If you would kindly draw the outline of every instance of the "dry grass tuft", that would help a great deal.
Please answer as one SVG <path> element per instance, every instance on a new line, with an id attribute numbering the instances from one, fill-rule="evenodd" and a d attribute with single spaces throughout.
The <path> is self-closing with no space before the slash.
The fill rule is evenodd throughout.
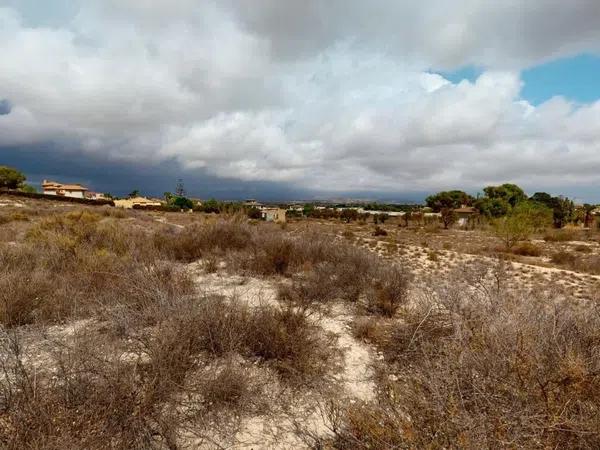
<path id="1" fill-rule="evenodd" d="M 528 242 L 522 242 L 515 245 L 512 249 L 512 253 L 517 255 L 524 256 L 528 256 L 537 257 L 542 255 L 542 249 L 538 246 L 532 243 Z"/>

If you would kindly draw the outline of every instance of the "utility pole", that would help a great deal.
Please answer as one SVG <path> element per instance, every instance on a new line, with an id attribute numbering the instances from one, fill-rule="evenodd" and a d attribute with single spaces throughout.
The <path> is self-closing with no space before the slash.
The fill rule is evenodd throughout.
<path id="1" fill-rule="evenodd" d="M 185 196 L 185 192 L 183 180 L 179 178 L 176 187 L 176 195 L 179 197 L 183 197 Z"/>

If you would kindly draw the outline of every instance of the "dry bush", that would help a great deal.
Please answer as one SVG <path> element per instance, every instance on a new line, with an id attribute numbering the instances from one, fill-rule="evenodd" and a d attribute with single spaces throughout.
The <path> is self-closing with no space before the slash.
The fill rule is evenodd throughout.
<path id="1" fill-rule="evenodd" d="M 14 212 L 0 214 L 0 225 L 1 225 L 16 221 L 30 221 L 29 217 L 26 213 L 19 211 L 12 211 Z"/>
<path id="2" fill-rule="evenodd" d="M 517 255 L 524 256 L 530 256 L 537 257 L 542 255 L 542 249 L 538 246 L 532 243 L 528 242 L 523 242 L 516 245 L 511 249 L 512 253 Z"/>
<path id="3" fill-rule="evenodd" d="M 378 237 L 379 236 L 386 236 L 388 235 L 387 231 L 379 226 L 375 226 L 375 227 L 372 233 L 372 236 Z"/>
<path id="4" fill-rule="evenodd" d="M 238 219 L 232 220 L 221 220 L 215 223 L 203 225 L 193 224 L 180 230 L 171 228 L 161 230 L 154 235 L 154 243 L 161 252 L 172 259 L 187 262 L 193 261 L 202 257 L 207 253 L 222 252 L 233 250 L 239 250 L 250 247 L 253 233 L 252 227 Z"/>
<path id="5" fill-rule="evenodd" d="M 379 267 L 380 261 L 378 257 L 367 251 L 338 241 L 337 243 L 322 244 L 322 250 L 318 251 L 313 247 L 310 254 L 301 255 L 299 263 L 312 269 L 296 278 L 290 284 L 280 287 L 280 298 L 291 301 L 297 305 L 317 307 L 338 299 L 356 303 L 369 286 L 373 274 Z M 316 256 L 327 258 L 319 262 Z"/>
<path id="6" fill-rule="evenodd" d="M 577 256 L 569 252 L 565 251 L 560 251 L 555 253 L 551 257 L 551 262 L 556 264 L 572 266 L 575 263 Z"/>
<path id="7" fill-rule="evenodd" d="M 180 363 L 171 360 L 173 355 L 181 354 L 176 349 L 183 346 L 188 356 L 181 359 L 184 368 L 197 354 L 204 354 L 214 358 L 226 357 L 235 354 L 265 362 L 287 380 L 295 382 L 309 381 L 331 369 L 327 347 L 327 340 L 318 326 L 311 322 L 301 310 L 289 307 L 264 306 L 250 307 L 237 301 L 217 296 L 207 296 L 196 300 L 186 299 L 174 302 L 150 303 L 147 309 L 123 312 L 116 320 L 125 322 L 127 326 L 119 322 L 118 328 L 128 335 L 133 330 L 157 323 L 159 327 L 147 330 L 148 334 L 143 340 L 137 333 L 129 337 L 145 342 L 148 349 L 152 349 L 156 345 L 165 352 L 164 358 L 151 358 L 157 361 L 164 361 L 166 371 Z M 144 349 L 141 353 L 156 354 L 155 350 Z"/>
<path id="8" fill-rule="evenodd" d="M 202 374 L 201 388 L 203 400 L 212 407 L 220 408 L 222 407 L 235 408 L 239 414 L 239 407 L 241 403 L 253 394 L 250 384 L 248 374 L 235 365 L 231 362 L 227 362 L 224 366 Z"/>
<path id="9" fill-rule="evenodd" d="M 335 430 L 336 448 L 598 448 L 600 441 L 600 312 L 597 304 L 535 294 L 516 293 L 503 289 L 503 275 L 492 271 L 469 279 L 456 277 L 430 294 L 416 298 L 411 306 L 403 309 L 402 316 L 389 335 L 384 335 L 378 343 L 386 360 L 380 368 L 380 397 L 378 403 L 343 409 Z"/>
<path id="10" fill-rule="evenodd" d="M 247 326 L 246 345 L 249 356 L 258 357 L 268 362 L 284 379 L 296 382 L 314 381 L 332 369 L 330 354 L 327 343 L 322 330 L 310 323 L 306 315 L 296 309 L 288 308 L 261 307 L 253 311 L 250 321 Z"/>
<path id="11" fill-rule="evenodd" d="M 392 316 L 399 306 L 405 302 L 409 278 L 407 272 L 396 266 L 388 266 L 377 256 L 366 250 L 342 242 L 321 243 L 322 251 L 317 251 L 313 246 L 311 254 L 307 255 L 300 252 L 295 267 L 309 266 L 310 270 L 294 278 L 291 283 L 281 285 L 279 289 L 279 298 L 305 308 L 317 308 L 321 305 L 326 305 L 337 299 L 358 304 L 364 297 L 364 306 L 369 313 Z M 320 262 L 314 255 L 318 255 L 323 258 Z M 301 244 L 298 249 L 303 249 Z"/>
<path id="12" fill-rule="evenodd" d="M 358 317 L 352 322 L 352 334 L 357 339 L 368 342 L 379 342 L 383 339 L 384 327 L 378 318 L 370 316 Z"/>
<path id="13" fill-rule="evenodd" d="M 332 369 L 332 357 L 328 341 L 317 326 L 297 310 L 266 307 L 251 308 L 235 301 L 218 297 L 181 298 L 124 306 L 112 316 L 107 315 L 100 334 L 85 329 L 66 343 L 58 344 L 52 357 L 45 357 L 43 369 L 33 367 L 23 353 L 16 334 L 3 334 L 0 362 L 0 446 L 8 448 L 177 448 L 183 431 L 202 438 L 207 428 L 219 423 L 218 413 L 238 417 L 253 408 L 262 408 L 261 393 L 244 368 L 245 364 L 255 369 L 263 365 L 272 369 L 291 386 L 308 383 L 320 383 L 326 373 Z"/>
<path id="14" fill-rule="evenodd" d="M 582 245 L 579 245 L 575 246 L 574 250 L 578 252 L 585 253 L 592 253 L 593 251 L 593 249 L 588 245 L 580 244 Z"/>
<path id="15" fill-rule="evenodd" d="M 262 275 L 270 275 L 274 274 L 283 275 L 287 273 L 289 268 L 294 262 L 296 252 L 297 242 L 286 236 L 280 232 L 274 231 L 271 233 L 261 233 L 254 236 L 251 249 L 247 259 L 243 263 L 246 267 L 254 273 Z"/>
<path id="16" fill-rule="evenodd" d="M 86 317 L 110 305 L 143 303 L 150 299 L 155 301 L 192 293 L 193 287 L 190 279 L 180 267 L 158 260 L 158 254 L 144 233 L 131 227 L 125 228 L 112 221 L 106 222 L 99 216 L 85 210 L 44 218 L 28 230 L 27 242 L 14 245 L 0 246 L 0 260 L 6 269 L 0 275 L 0 322 L 8 326 L 13 326 L 36 322 L 59 322 L 71 316 Z"/>
<path id="17" fill-rule="evenodd" d="M 579 233 L 575 230 L 565 229 L 561 229 L 559 230 L 554 230 L 549 232 L 544 235 L 544 240 L 547 242 L 566 242 L 580 240 L 581 236 L 581 233 Z"/>
<path id="18" fill-rule="evenodd" d="M 369 313 L 388 317 L 392 317 L 400 307 L 406 304 L 409 278 L 407 272 L 396 266 L 381 266 L 373 275 L 371 282 L 371 288 L 367 295 L 366 308 Z"/>
<path id="19" fill-rule="evenodd" d="M 172 408 L 164 408 L 165 404 L 156 396 L 153 380 L 144 377 L 134 365 L 118 361 L 109 361 L 90 344 L 76 344 L 58 354 L 52 362 L 56 370 L 52 372 L 33 371 L 25 366 L 17 338 L 3 337 L 5 351 L 2 366 L 7 375 L 0 384 L 2 392 L 2 407 L 0 411 L 0 443 L 7 449 L 41 448 L 51 449 L 74 448 L 100 449 L 105 448 L 126 449 L 130 448 L 173 447 L 175 443 L 175 432 L 180 419 Z"/>

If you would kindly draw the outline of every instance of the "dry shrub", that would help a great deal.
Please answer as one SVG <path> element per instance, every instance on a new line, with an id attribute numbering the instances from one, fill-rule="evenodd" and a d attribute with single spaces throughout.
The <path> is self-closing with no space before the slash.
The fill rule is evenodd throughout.
<path id="1" fill-rule="evenodd" d="M 260 358 L 271 363 L 272 367 L 285 379 L 297 382 L 315 380 L 332 368 L 326 343 L 320 335 L 324 332 L 310 323 L 306 315 L 296 309 L 287 308 L 261 307 L 253 311 L 250 321 L 247 326 L 246 343 L 249 355 Z"/>
<path id="2" fill-rule="evenodd" d="M 562 265 L 573 265 L 575 262 L 577 257 L 573 254 L 569 252 L 565 251 L 560 251 L 555 253 L 554 253 L 551 258 L 551 262 Z"/>
<path id="3" fill-rule="evenodd" d="M 580 240 L 580 234 L 576 230 L 564 229 L 554 230 L 549 232 L 544 235 L 544 240 L 547 242 L 566 242 Z"/>
<path id="4" fill-rule="evenodd" d="M 252 394 L 248 374 L 231 362 L 227 362 L 223 367 L 217 368 L 204 373 L 201 383 L 201 389 L 204 402 L 208 403 L 212 407 L 233 407 L 239 411 L 239 405 Z"/>
<path id="5" fill-rule="evenodd" d="M 304 308 L 317 308 L 321 305 L 325 305 L 337 300 L 341 300 L 359 304 L 364 296 L 364 306 L 369 313 L 390 316 L 406 301 L 406 295 L 409 279 L 407 272 L 397 266 L 388 266 L 379 258 L 366 250 L 349 245 L 342 242 L 326 244 L 328 249 L 337 244 L 337 252 L 322 251 L 311 254 L 325 255 L 328 259 L 320 262 L 312 258 L 304 258 L 295 264 L 303 263 L 312 269 L 294 278 L 291 283 L 281 285 L 279 289 L 279 297 L 283 300 Z"/>
<path id="6" fill-rule="evenodd" d="M 593 249 L 588 245 L 581 244 L 576 246 L 575 246 L 574 250 L 578 252 L 585 253 L 592 253 L 593 251 Z"/>
<path id="7" fill-rule="evenodd" d="M 57 355 L 52 362 L 56 369 L 53 373 L 34 371 L 24 365 L 18 341 L 4 336 L 6 354 L 1 365 L 11 376 L 3 379 L 1 385 L 3 396 L 0 414 L 0 443 L 7 449 L 35 448 L 57 449 L 68 448 L 87 448 L 94 449 L 109 448 L 126 449 L 130 448 L 173 447 L 175 443 L 175 431 L 181 419 L 154 394 L 155 387 L 152 380 L 143 377 L 134 365 L 117 361 L 109 361 L 90 344 L 77 344 Z"/>
<path id="8" fill-rule="evenodd" d="M 518 255 L 524 256 L 528 256 L 537 257 L 542 255 L 542 249 L 538 246 L 530 242 L 523 242 L 515 245 L 512 249 L 512 253 Z"/>
<path id="9" fill-rule="evenodd" d="M 395 314 L 397 310 L 407 302 L 408 278 L 407 272 L 396 266 L 381 266 L 373 275 L 370 292 L 368 293 L 366 306 L 368 313 L 391 317 Z"/>
<path id="10" fill-rule="evenodd" d="M 387 231 L 379 226 L 375 226 L 373 233 L 372 231 L 372 236 L 386 236 L 388 235 Z"/>
<path id="11" fill-rule="evenodd" d="M 6 224 L 11 222 L 20 221 L 28 221 L 30 220 L 28 215 L 23 212 L 19 211 L 12 211 L 14 212 L 0 214 L 0 225 Z"/>
<path id="12" fill-rule="evenodd" d="M 125 318 L 129 328 L 134 330 L 148 324 L 159 323 L 158 328 L 149 330 L 145 341 L 150 349 L 156 345 L 166 353 L 163 358 L 151 358 L 158 361 L 164 361 L 167 370 L 182 363 L 186 368 L 194 355 L 205 354 L 213 358 L 227 357 L 235 354 L 265 362 L 279 373 L 284 379 L 296 382 L 306 381 L 323 374 L 330 369 L 327 363 L 328 358 L 327 341 L 322 335 L 322 331 L 300 310 L 289 307 L 264 306 L 250 307 L 236 300 L 215 296 L 209 296 L 194 300 L 182 300 L 175 303 L 150 304 L 148 310 L 128 311 L 132 316 Z M 173 355 L 182 354 L 175 349 L 184 346 L 186 358 L 180 358 L 182 362 L 171 361 Z M 155 354 L 156 350 L 144 350 L 143 353 Z M 126 328 L 120 323 L 119 329 Z"/>
<path id="13" fill-rule="evenodd" d="M 245 263 L 246 267 L 255 273 L 262 275 L 270 275 L 275 274 L 282 275 L 287 273 L 294 260 L 297 243 L 290 238 L 279 232 L 265 233 L 256 235 L 252 243 L 252 249 L 248 259 Z"/>
<path id="14" fill-rule="evenodd" d="M 244 249 L 250 246 L 253 232 L 251 226 L 238 219 L 233 220 L 221 220 L 215 223 L 203 225 L 193 224 L 180 230 L 172 228 L 161 230 L 154 235 L 154 243 L 161 252 L 172 259 L 187 262 L 193 261 L 202 257 L 207 253 L 221 252 Z"/>
<path id="15" fill-rule="evenodd" d="M 150 301 L 157 301 L 191 293 L 193 288 L 190 278 L 178 266 L 158 260 L 158 254 L 143 232 L 132 227 L 126 228 L 112 221 L 106 222 L 100 216 L 85 210 L 45 218 L 29 229 L 26 242 L 0 247 L 0 260 L 6 269 L 0 275 L 0 322 L 8 326 L 14 326 L 36 322 L 59 322 L 71 316 L 85 317 L 112 305 L 138 304 Z"/>
<path id="16" fill-rule="evenodd" d="M 432 293 L 415 298 L 414 303 L 403 310 L 403 319 L 398 321 L 393 331 L 379 342 L 387 363 L 380 367 L 380 398 L 378 403 L 348 408 L 336 428 L 336 447 L 341 448 L 578 448 L 594 449 L 600 445 L 600 312 L 597 304 L 569 299 L 506 291 L 496 278 L 504 275 L 488 274 L 477 277 L 478 281 L 455 278 Z"/>
<path id="17" fill-rule="evenodd" d="M 343 237 L 348 240 L 353 240 L 355 236 L 353 232 L 349 230 L 344 230 L 342 233 L 342 237 Z"/>
<path id="18" fill-rule="evenodd" d="M 372 342 L 379 342 L 383 338 L 384 328 L 379 319 L 371 316 L 365 317 L 357 317 L 352 323 L 352 333 L 355 338 L 363 341 Z"/>

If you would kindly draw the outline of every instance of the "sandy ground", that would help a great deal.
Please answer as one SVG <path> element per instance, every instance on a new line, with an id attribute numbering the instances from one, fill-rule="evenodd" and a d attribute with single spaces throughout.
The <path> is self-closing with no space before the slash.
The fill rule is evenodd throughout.
<path id="1" fill-rule="evenodd" d="M 375 396 L 375 385 L 373 379 L 372 364 L 375 353 L 371 347 L 355 339 L 351 334 L 350 325 L 353 317 L 347 306 L 340 303 L 334 305 L 315 319 L 324 331 L 334 336 L 333 341 L 341 357 L 341 366 L 339 372 L 334 375 L 335 388 L 327 388 L 322 392 L 308 392 L 286 398 L 290 405 L 277 405 L 269 415 L 243 418 L 239 431 L 230 439 L 231 443 L 227 448 L 242 450 L 309 448 L 307 441 L 315 437 L 321 438 L 330 436 L 330 432 L 325 414 L 327 400 L 334 391 L 337 398 L 349 402 L 373 400 Z M 278 303 L 276 285 L 274 281 L 228 274 L 222 270 L 212 273 L 203 272 L 203 262 L 199 261 L 189 266 L 201 291 L 211 294 L 222 295 L 253 306 Z M 206 442 L 199 447 L 210 448 L 218 448 L 213 444 Z"/>

